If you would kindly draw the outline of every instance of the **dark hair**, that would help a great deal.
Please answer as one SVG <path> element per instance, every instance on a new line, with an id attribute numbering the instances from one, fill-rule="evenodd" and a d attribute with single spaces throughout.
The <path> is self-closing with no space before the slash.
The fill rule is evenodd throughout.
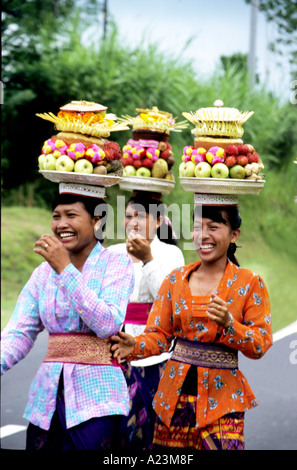
<path id="1" fill-rule="evenodd" d="M 147 214 L 152 214 L 155 220 L 162 216 L 163 217 L 163 221 L 161 225 L 157 230 L 157 235 L 160 240 L 168 244 L 177 245 L 177 241 L 173 234 L 173 229 L 171 223 L 169 219 L 165 220 L 165 214 L 164 216 L 165 208 L 164 203 L 160 200 L 157 194 L 151 193 L 147 194 L 147 193 L 142 194 L 138 193 L 134 195 L 128 200 L 127 205 L 131 204 L 135 205 L 139 205 L 140 210 L 144 210 Z"/>
<path id="2" fill-rule="evenodd" d="M 209 218 L 215 222 L 222 223 L 226 224 L 228 219 L 232 231 L 240 228 L 242 220 L 237 206 L 201 206 L 197 206 L 194 210 L 194 217 L 199 214 L 201 216 L 205 218 Z M 239 264 L 235 256 L 235 253 L 238 246 L 234 243 L 230 243 L 227 252 L 227 256 L 230 260 L 230 261 L 239 266 Z M 227 217 L 226 221 L 225 215 L 225 213 Z"/>
<path id="3" fill-rule="evenodd" d="M 53 212 L 58 205 L 64 205 L 73 204 L 77 202 L 81 202 L 84 206 L 86 210 L 92 218 L 96 216 L 103 220 L 99 230 L 96 230 L 95 237 L 102 243 L 104 239 L 103 232 L 105 228 L 107 216 L 108 209 L 107 208 L 107 203 L 103 199 L 80 195 L 72 194 L 58 194 L 55 198 L 52 203 L 52 210 Z"/>

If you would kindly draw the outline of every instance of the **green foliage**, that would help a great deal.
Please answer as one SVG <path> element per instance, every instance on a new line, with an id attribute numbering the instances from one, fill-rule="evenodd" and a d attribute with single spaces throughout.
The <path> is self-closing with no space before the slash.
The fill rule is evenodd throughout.
<path id="1" fill-rule="evenodd" d="M 28 280 L 34 268 L 38 266 L 43 260 L 40 256 L 33 252 L 33 246 L 35 241 L 39 238 L 42 233 L 51 233 L 51 214 L 46 210 L 36 208 L 14 207 L 10 208 L 2 208 L 2 219 L 1 226 L 2 230 L 1 251 L 1 327 L 3 328 L 11 315 L 18 296 L 22 288 Z"/>
<path id="2" fill-rule="evenodd" d="M 53 125 L 36 117 L 35 113 L 50 112 L 57 113 L 60 106 L 74 99 L 86 99 L 106 104 L 110 111 L 120 116 L 124 114 L 134 115 L 136 107 L 149 107 L 156 105 L 182 120 L 182 111 L 194 111 L 200 107 L 210 106 L 218 97 L 228 106 L 244 110 L 254 110 L 255 114 L 245 125 L 245 138 L 253 143 L 269 169 L 293 160 L 296 149 L 297 132 L 293 106 L 287 103 L 281 104 L 280 100 L 266 91 L 263 84 L 251 89 L 243 55 L 236 54 L 229 59 L 222 57 L 222 64 L 211 77 L 197 77 L 190 62 L 185 62 L 182 57 L 159 52 L 158 44 L 140 45 L 129 48 L 119 36 L 115 26 L 110 25 L 104 41 L 95 25 L 88 29 L 82 18 L 80 11 L 72 12 L 73 2 L 59 3 L 59 21 L 55 21 L 55 14 L 46 9 L 52 2 L 44 4 L 45 11 L 49 12 L 47 20 L 42 21 L 33 35 L 24 34 L 32 30 L 29 5 L 19 8 L 23 13 L 13 42 L 9 28 L 12 24 L 6 25 L 4 54 L 5 60 L 3 78 L 5 86 L 2 119 L 3 136 L 2 143 L 2 196 L 7 199 L 12 188 L 18 188 L 29 181 L 40 187 L 37 162 L 43 142 L 56 132 Z M 178 152 L 176 156 L 178 160 L 184 146 L 192 140 L 190 124 L 188 129 L 180 133 L 172 133 L 172 141 Z M 125 143 L 129 135 L 128 131 L 111 136 L 121 145 Z M 37 191 L 44 194 L 51 194 L 50 186 L 46 182 Z M 24 36 L 24 47 L 18 43 Z"/>
<path id="3" fill-rule="evenodd" d="M 262 275 L 268 288 L 271 299 L 274 332 L 294 321 L 296 317 L 296 302 L 295 298 L 297 263 L 297 247 L 292 236 L 297 230 L 296 204 L 294 202 L 293 176 L 286 186 L 276 184 L 279 177 L 278 173 L 273 173 L 258 200 L 256 196 L 242 197 L 240 204 L 241 215 L 243 220 L 242 231 L 239 241 L 238 257 L 240 264 Z M 29 207 L 3 207 L 2 212 L 2 235 L 1 256 L 2 274 L 1 279 L 2 329 L 11 315 L 18 296 L 22 288 L 29 278 L 34 268 L 38 266 L 44 259 L 33 252 L 33 245 L 42 233 L 50 233 L 51 213 L 47 210 Z M 196 252 L 184 250 L 184 239 L 180 239 L 178 244 L 184 252 L 186 263 L 190 263 L 198 258 Z M 108 246 L 117 240 L 105 240 L 104 245 Z M 284 175 L 280 175 L 282 183 L 287 182 Z M 108 194 L 110 203 L 112 195 Z M 190 194 L 190 204 L 193 198 Z"/>
<path id="4" fill-rule="evenodd" d="M 50 123 L 36 117 L 35 113 L 58 112 L 60 106 L 74 99 L 84 99 L 102 103 L 118 116 L 135 114 L 135 108 L 156 106 L 173 114 L 179 120 L 183 119 L 182 111 L 194 111 L 201 107 L 211 106 L 216 99 L 223 99 L 225 106 L 256 112 L 244 125 L 244 141 L 252 143 L 265 164 L 266 184 L 259 197 L 244 197 L 240 202 L 243 224 L 239 257 L 241 264 L 262 273 L 270 288 L 275 318 L 274 330 L 292 321 L 295 314 L 293 294 L 296 283 L 296 244 L 293 240 L 297 230 L 297 223 L 295 198 L 297 165 L 292 165 L 297 155 L 297 134 L 296 107 L 286 99 L 282 100 L 268 92 L 262 83 L 251 89 L 244 58 L 240 54 L 230 58 L 223 58 L 222 63 L 211 76 L 198 77 L 189 61 L 184 61 L 182 53 L 178 56 L 161 53 L 157 44 L 129 46 L 118 35 L 116 27 L 110 24 L 104 40 L 98 27 L 86 13 L 83 20 L 79 8 L 81 1 L 4 2 L 4 9 L 17 10 L 18 17 L 7 10 L 4 23 L 3 56 L 4 105 L 2 109 L 2 200 L 5 206 L 24 206 L 20 208 L 3 208 L 2 265 L 2 289 L 5 293 L 3 313 L 10 312 L 20 289 L 40 259 L 32 252 L 32 245 L 39 235 L 49 229 L 50 213 L 36 208 L 48 208 L 57 187 L 38 175 L 37 162 L 43 142 L 56 132 Z M 174 191 L 163 198 L 167 206 L 193 204 L 193 194 L 184 192 L 178 182 L 178 169 L 184 146 L 193 143 L 191 124 L 184 132 L 172 132 L 170 138 L 176 163 L 173 168 L 176 184 Z M 124 145 L 131 136 L 131 130 L 111 135 L 110 139 Z M 108 201 L 115 207 L 117 194 L 128 195 L 114 187 L 107 190 Z M 39 5 L 42 10 L 35 30 L 32 12 Z M 197 257 L 195 252 L 185 251 L 187 264 Z M 83 2 L 95 10 L 98 2 Z M 54 5 L 59 5 L 59 11 L 49 9 Z M 183 238 L 179 244 L 183 249 Z"/>
<path id="5" fill-rule="evenodd" d="M 236 67 L 238 71 L 241 71 L 245 73 L 245 74 L 248 73 L 248 55 L 246 54 L 239 53 L 235 53 L 230 56 L 226 56 L 224 55 L 220 57 L 221 62 L 224 70 L 226 71 L 231 67 Z"/>
<path id="6" fill-rule="evenodd" d="M 297 0 L 258 0 L 259 10 L 263 11 L 268 21 L 274 23 L 277 28 L 277 34 L 273 41 L 272 40 L 269 46 L 271 51 L 281 55 L 286 51 L 290 57 L 290 62 L 292 66 L 292 74 L 297 72 L 296 66 L 297 50 L 296 46 L 297 42 Z M 246 0 L 247 3 L 252 3 L 254 0 Z"/>

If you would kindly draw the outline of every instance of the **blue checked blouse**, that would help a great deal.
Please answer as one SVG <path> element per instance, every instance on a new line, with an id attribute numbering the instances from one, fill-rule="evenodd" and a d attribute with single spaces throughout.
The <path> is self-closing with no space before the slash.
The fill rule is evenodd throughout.
<path id="1" fill-rule="evenodd" d="M 127 304 L 134 287 L 133 264 L 128 255 L 115 253 L 105 248 L 98 242 L 87 259 L 81 273 L 70 263 L 59 276 L 47 262 L 42 262 L 35 270 L 19 296 L 13 315 L 2 333 L 1 348 L 1 374 L 11 368 L 28 354 L 33 346 L 38 334 L 45 329 L 50 333 L 85 332 L 95 332 L 98 337 L 105 338 L 118 332 L 125 316 Z M 55 409 L 58 386 L 60 375 L 63 369 L 67 428 L 72 427 L 91 418 L 117 414 L 127 415 L 129 411 L 129 400 L 126 382 L 121 367 L 54 363 L 42 363 L 30 388 L 29 399 L 24 415 L 30 422 L 48 431 Z"/>

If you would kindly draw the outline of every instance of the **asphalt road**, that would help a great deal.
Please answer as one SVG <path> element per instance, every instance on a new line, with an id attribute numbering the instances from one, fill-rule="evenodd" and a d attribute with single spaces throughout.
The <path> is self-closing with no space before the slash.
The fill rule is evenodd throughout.
<path id="1" fill-rule="evenodd" d="M 273 346 L 261 360 L 254 361 L 240 355 L 239 365 L 251 386 L 257 398 L 260 405 L 254 409 L 247 412 L 245 420 L 245 437 L 247 450 L 297 450 L 297 327 L 294 333 L 276 340 Z M 7 428 L 8 425 L 16 425 L 24 427 L 17 432 L 1 438 L 1 449 L 21 450 L 25 449 L 26 429 L 28 423 L 22 416 L 26 405 L 29 387 L 41 361 L 45 355 L 47 342 L 47 333 L 43 332 L 39 337 L 29 355 L 1 378 L 1 435 L 6 431 L 10 432 L 12 428 Z"/>

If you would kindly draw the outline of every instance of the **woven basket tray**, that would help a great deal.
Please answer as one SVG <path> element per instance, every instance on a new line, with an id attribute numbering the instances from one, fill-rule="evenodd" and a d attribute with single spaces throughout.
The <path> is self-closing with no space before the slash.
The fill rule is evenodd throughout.
<path id="1" fill-rule="evenodd" d="M 175 185 L 175 181 L 168 180 L 164 179 L 150 177 L 132 176 L 121 177 L 119 184 L 121 189 L 133 191 L 134 190 L 156 192 L 164 194 L 169 194 Z"/>
<path id="2" fill-rule="evenodd" d="M 107 187 L 113 186 L 119 182 L 121 178 L 120 176 L 99 175 L 93 174 L 89 174 L 73 172 L 50 171 L 48 170 L 39 170 L 39 174 L 40 173 L 47 179 L 53 182 L 60 183 L 77 183 L 96 186 Z"/>
<path id="3" fill-rule="evenodd" d="M 185 191 L 189 192 L 198 193 L 221 194 L 244 195 L 258 195 L 261 190 L 264 186 L 265 180 L 247 180 L 227 178 L 211 178 L 183 177 L 179 177 L 180 184 Z"/>

